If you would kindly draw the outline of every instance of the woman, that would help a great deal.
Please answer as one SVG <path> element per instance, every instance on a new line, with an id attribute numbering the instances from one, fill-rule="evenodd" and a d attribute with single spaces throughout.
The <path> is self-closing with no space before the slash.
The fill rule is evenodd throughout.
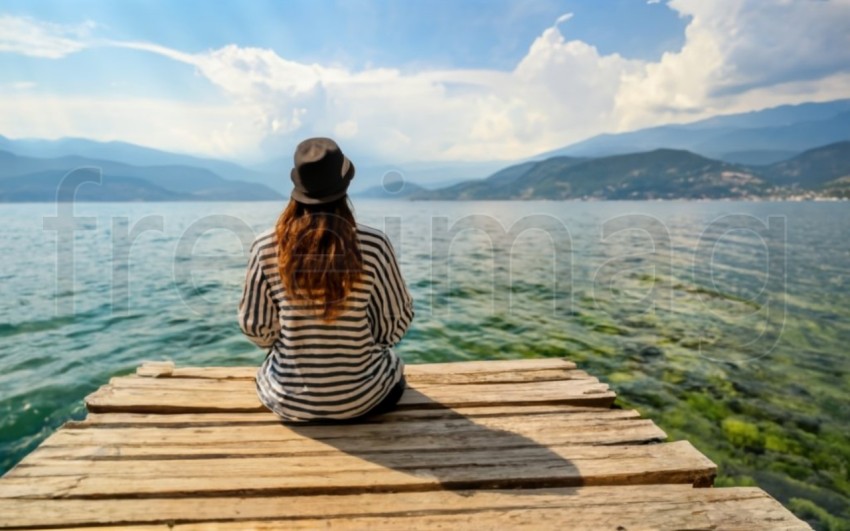
<path id="1" fill-rule="evenodd" d="M 270 350 L 255 379 L 260 401 L 286 421 L 305 421 L 327 419 L 350 419 L 392 410 L 404 391 L 403 363 L 391 349 L 402 339 L 413 317 L 412 303 L 388 238 L 378 230 L 355 223 L 346 192 L 356 170 L 332 139 L 312 138 L 297 145 L 291 177 L 294 185 L 291 200 L 274 227 L 259 235 L 253 244 L 238 315 L 241 329 L 252 342 Z"/>

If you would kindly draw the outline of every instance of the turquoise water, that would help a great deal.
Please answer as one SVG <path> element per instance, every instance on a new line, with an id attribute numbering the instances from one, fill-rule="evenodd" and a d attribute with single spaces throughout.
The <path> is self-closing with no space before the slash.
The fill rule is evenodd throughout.
<path id="1" fill-rule="evenodd" d="M 850 385 L 850 238 L 850 209 L 847 203 L 644 202 L 354 202 L 359 221 L 385 229 L 393 239 L 418 311 L 412 329 L 398 350 L 408 362 L 551 356 L 567 356 L 614 387 L 625 407 L 636 407 L 659 423 L 673 438 L 687 438 L 720 465 L 719 484 L 758 484 L 819 527 L 841 527 L 850 522 L 850 432 L 846 390 Z M 7 470 L 66 420 L 84 416 L 83 397 L 115 375 L 130 373 L 143 360 L 169 359 L 190 365 L 258 365 L 264 354 L 241 337 L 234 320 L 248 247 L 254 234 L 273 224 L 281 205 L 270 203 L 74 204 L 77 231 L 58 237 L 55 229 L 56 204 L 0 204 L 3 304 L 0 310 L 0 472 Z"/>

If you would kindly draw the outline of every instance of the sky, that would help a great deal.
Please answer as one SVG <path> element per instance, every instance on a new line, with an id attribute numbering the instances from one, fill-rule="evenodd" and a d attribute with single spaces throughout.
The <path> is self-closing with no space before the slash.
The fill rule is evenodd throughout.
<path id="1" fill-rule="evenodd" d="M 182 1 L 5 0 L 0 6 L 0 135 L 12 138 L 80 137 L 104 141 L 119 140 L 166 150 L 254 163 L 290 154 L 299 140 L 312 136 L 332 136 L 346 150 L 382 162 L 519 160 L 596 135 L 789 104 L 850 97 L 850 0 L 426 0 Z"/>

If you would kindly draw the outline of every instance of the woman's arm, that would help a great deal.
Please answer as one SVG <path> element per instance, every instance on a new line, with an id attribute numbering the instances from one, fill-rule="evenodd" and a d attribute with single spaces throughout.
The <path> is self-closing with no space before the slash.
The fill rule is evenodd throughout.
<path id="1" fill-rule="evenodd" d="M 373 335 L 376 343 L 392 347 L 400 341 L 408 329 L 414 316 L 413 301 L 401 273 L 390 241 L 386 240 L 382 250 L 383 258 L 376 271 L 376 284 L 367 310 L 372 327 Z"/>
<path id="2" fill-rule="evenodd" d="M 278 338 L 280 333 L 280 325 L 277 307 L 271 295 L 270 285 L 263 271 L 261 262 L 259 258 L 259 242 L 255 242 L 252 246 L 246 276 L 238 311 L 238 321 L 241 329 L 248 339 L 260 347 L 266 348 L 271 346 Z"/>

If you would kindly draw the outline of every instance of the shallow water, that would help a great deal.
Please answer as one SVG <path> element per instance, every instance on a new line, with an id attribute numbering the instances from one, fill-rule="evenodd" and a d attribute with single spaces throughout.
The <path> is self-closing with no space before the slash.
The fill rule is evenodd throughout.
<path id="1" fill-rule="evenodd" d="M 550 356 L 566 356 L 613 386 L 623 405 L 640 409 L 675 438 L 687 438 L 721 466 L 719 484 L 759 484 L 801 515 L 823 526 L 850 522 L 850 432 L 846 390 L 850 384 L 850 238 L 850 206 L 844 203 L 638 202 L 354 202 L 359 221 L 388 231 L 417 304 L 414 326 L 397 350 L 409 362 Z M 3 306 L 0 311 L 0 470 L 5 472 L 64 421 L 84 416 L 83 397 L 115 375 L 130 373 L 142 360 L 167 359 L 190 365 L 258 365 L 264 354 L 241 337 L 234 319 L 250 240 L 275 221 L 280 205 L 271 203 L 104 204 L 84 203 L 73 206 L 77 220 L 50 221 L 58 214 L 56 204 L 0 204 Z"/>

